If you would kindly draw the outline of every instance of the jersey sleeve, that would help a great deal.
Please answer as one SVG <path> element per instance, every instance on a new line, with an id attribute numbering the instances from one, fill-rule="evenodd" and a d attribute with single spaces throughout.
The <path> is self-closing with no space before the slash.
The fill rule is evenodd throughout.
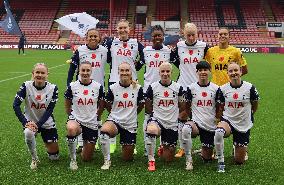
<path id="1" fill-rule="evenodd" d="M 178 97 L 178 101 L 181 102 L 185 102 L 186 100 L 186 95 L 185 91 L 184 91 L 182 86 L 179 87 Z"/>
<path id="2" fill-rule="evenodd" d="M 241 51 L 239 50 L 241 49 L 237 49 L 238 53 L 237 51 L 237 58 L 241 67 L 248 65 L 247 64 L 246 60 L 243 55 Z"/>
<path id="3" fill-rule="evenodd" d="M 74 74 L 75 74 L 75 72 L 79 65 L 79 53 L 77 49 L 74 53 L 74 54 L 71 59 L 71 61 L 68 72 L 67 82 L 67 86 L 72 82 Z"/>
<path id="4" fill-rule="evenodd" d="M 151 86 L 150 84 L 146 92 L 145 96 L 145 100 L 151 100 L 152 102 L 153 98 L 153 91 Z"/>
<path id="5" fill-rule="evenodd" d="M 111 103 L 112 104 L 114 100 L 114 96 L 112 91 L 110 87 L 108 90 L 108 92 L 105 98 L 105 99 L 107 103 Z"/>
<path id="6" fill-rule="evenodd" d="M 46 110 L 43 115 L 37 123 L 37 126 L 40 127 L 45 123 L 52 114 L 55 107 L 56 103 L 58 99 L 58 90 L 57 86 L 55 86 L 51 101 L 50 102 Z"/>
<path id="7" fill-rule="evenodd" d="M 178 47 L 174 47 L 176 48 L 171 49 L 170 58 L 170 62 L 172 63 L 178 68 L 180 64 L 180 59 L 178 55 Z"/>
<path id="8" fill-rule="evenodd" d="M 221 90 L 219 87 L 216 92 L 215 101 L 216 102 L 221 103 Z M 223 101 L 224 103 L 224 100 Z"/>
<path id="9" fill-rule="evenodd" d="M 103 44 L 102 45 L 108 49 L 107 56 L 107 63 L 111 64 L 112 63 L 111 50 L 110 52 L 111 48 L 111 47 L 113 39 L 114 38 L 106 38 L 103 42 Z"/>
<path id="10" fill-rule="evenodd" d="M 144 101 L 144 96 L 143 89 L 144 88 L 140 87 L 138 92 L 137 101 L 137 105 L 142 104 L 140 103 L 144 103 L 145 99 Z"/>
<path id="11" fill-rule="evenodd" d="M 186 95 L 186 99 L 188 102 L 192 102 L 192 98 L 193 98 L 191 90 L 188 86 L 187 88 Z"/>
<path id="12" fill-rule="evenodd" d="M 99 100 L 104 100 L 105 96 L 103 87 L 101 84 L 99 91 L 98 101 Z"/>
<path id="13" fill-rule="evenodd" d="M 16 94 L 13 104 L 13 108 L 16 115 L 19 121 L 22 123 L 23 127 L 25 126 L 25 125 L 28 121 L 22 112 L 21 108 L 21 104 L 26 97 L 26 88 L 25 83 L 23 83 L 20 88 L 18 92 Z"/>
<path id="14" fill-rule="evenodd" d="M 206 46 L 204 49 L 204 59 L 205 59 L 207 52 L 209 48 L 209 45 L 207 43 Z"/>
<path id="15" fill-rule="evenodd" d="M 69 85 L 66 90 L 64 94 L 64 97 L 67 99 L 72 100 L 73 98 L 72 90 L 70 85 Z"/>
<path id="16" fill-rule="evenodd" d="M 221 89 L 219 88 L 220 89 L 218 95 L 217 100 L 218 98 L 218 103 L 222 103 L 221 104 L 225 103 L 225 98 L 223 93 Z"/>
<path id="17" fill-rule="evenodd" d="M 210 64 L 211 64 L 210 55 L 211 49 L 210 48 L 206 51 L 206 55 L 205 53 L 204 56 L 205 61 L 209 63 Z"/>
<path id="18" fill-rule="evenodd" d="M 250 100 L 253 101 L 258 101 L 260 99 L 257 89 L 252 85 L 251 89 L 250 90 Z"/>

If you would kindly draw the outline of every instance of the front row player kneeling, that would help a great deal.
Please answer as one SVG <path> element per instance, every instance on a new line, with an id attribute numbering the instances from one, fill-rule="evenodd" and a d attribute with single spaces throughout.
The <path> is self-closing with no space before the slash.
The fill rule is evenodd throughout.
<path id="1" fill-rule="evenodd" d="M 75 81 L 70 83 L 65 93 L 65 108 L 68 115 L 67 128 L 67 137 L 70 159 L 71 157 L 70 168 L 72 170 L 77 170 L 78 168 L 76 160 L 76 146 L 77 144 L 76 139 L 78 135 L 82 133 L 83 142 L 83 149 L 81 154 L 83 161 L 90 161 L 92 158 L 94 150 L 98 137 L 98 127 L 104 107 L 104 95 L 103 86 L 91 79 L 92 68 L 91 63 L 86 62 L 82 62 L 79 67 L 80 80 Z"/>
<path id="2" fill-rule="evenodd" d="M 246 148 L 249 143 L 250 130 L 253 125 L 253 116 L 257 109 L 258 105 L 259 96 L 257 90 L 251 83 L 241 80 L 242 71 L 240 66 L 236 63 L 233 62 L 228 65 L 228 74 L 230 81 L 222 86 L 220 88 L 220 102 L 224 108 L 223 115 L 221 118 L 221 122 L 219 122 L 215 131 L 214 143 L 216 148 L 216 152 L 218 160 L 218 172 L 225 172 L 224 155 L 224 138 L 230 136 L 230 134 L 233 134 L 233 143 L 235 147 L 234 159 L 237 164 L 243 164 L 245 160 Z"/>
<path id="3" fill-rule="evenodd" d="M 110 138 L 112 138 L 119 134 L 120 134 L 120 143 L 122 146 L 122 156 L 123 160 L 128 161 L 133 160 L 133 155 L 136 142 L 137 128 L 137 114 L 143 109 L 144 105 L 143 90 L 141 86 L 132 80 L 132 76 L 131 67 L 128 63 L 124 62 L 118 66 L 118 72 L 120 80 L 114 84 L 110 85 L 108 92 L 106 96 L 106 108 L 110 113 L 105 123 L 102 125 L 100 138 L 102 151 L 104 158 L 104 163 L 101 169 L 105 170 L 109 169 L 111 165 L 110 154 Z"/>
<path id="4" fill-rule="evenodd" d="M 168 162 L 173 160 L 178 137 L 178 117 L 179 113 L 185 110 L 186 104 L 183 89 L 179 84 L 171 80 L 172 71 L 172 67 L 170 63 L 165 62 L 160 65 L 159 69 L 160 81 L 155 82 L 149 86 L 146 92 L 145 109 L 147 114 L 151 115 L 148 121 L 146 128 L 146 136 L 145 143 L 147 151 L 148 157 L 148 171 L 155 171 L 155 157 L 154 157 L 156 145 L 156 139 L 161 136 L 161 140 L 163 149 L 162 157 Z"/>
<path id="5" fill-rule="evenodd" d="M 16 115 L 23 126 L 24 130 L 25 141 L 29 151 L 32 157 L 32 161 L 30 167 L 32 169 L 37 169 L 39 161 L 36 148 L 36 138 L 37 133 L 41 133 L 41 136 L 45 144 L 47 150 L 48 156 L 50 160 L 58 160 L 59 156 L 58 137 L 57 131 L 54 119 L 52 114 L 56 103 L 58 99 L 58 89 L 56 85 L 52 84 L 47 81 L 48 74 L 48 70 L 47 66 L 43 63 L 37 63 L 34 67 L 32 73 L 32 80 L 24 82 L 17 93 L 14 100 L 13 107 Z M 23 115 L 20 107 L 23 100 L 25 104 Z"/>
<path id="6" fill-rule="evenodd" d="M 204 161 L 208 161 L 212 160 L 213 149 L 214 145 L 214 137 L 216 126 L 216 120 L 220 120 L 220 114 L 215 114 L 219 112 L 220 104 L 216 102 L 218 101 L 219 87 L 215 84 L 209 81 L 210 70 L 210 66 L 207 62 L 203 61 L 196 64 L 196 71 L 198 78 L 198 82 L 192 83 L 187 89 L 187 98 L 188 104 L 187 111 L 192 111 L 192 120 L 185 123 L 182 129 L 181 144 L 185 151 L 186 161 L 186 170 L 193 170 L 193 164 L 191 155 L 192 143 L 192 139 L 198 135 L 200 136 L 200 140 L 202 144 L 201 155 Z"/>

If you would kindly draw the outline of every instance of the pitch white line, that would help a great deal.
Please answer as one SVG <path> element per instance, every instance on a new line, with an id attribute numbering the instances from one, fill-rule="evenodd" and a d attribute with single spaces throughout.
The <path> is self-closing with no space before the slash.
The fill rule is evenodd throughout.
<path id="1" fill-rule="evenodd" d="M 31 75 L 31 73 L 27 73 L 29 74 L 26 74 L 14 77 L 2 80 L 0 80 L 0 83 L 15 79 L 23 77 L 30 75 Z M 48 68 L 51 69 L 52 69 L 66 65 L 67 64 L 62 64 L 60 65 L 55 66 Z"/>

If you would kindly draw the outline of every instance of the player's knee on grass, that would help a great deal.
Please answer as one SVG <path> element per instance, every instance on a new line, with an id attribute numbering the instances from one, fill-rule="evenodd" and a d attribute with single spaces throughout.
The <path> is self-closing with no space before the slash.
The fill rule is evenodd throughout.
<path id="1" fill-rule="evenodd" d="M 131 161 L 133 160 L 133 156 L 135 145 L 122 145 L 122 159 L 125 161 Z"/>
<path id="2" fill-rule="evenodd" d="M 208 162 L 212 161 L 213 149 L 213 148 L 204 147 L 203 145 L 201 152 L 202 160 L 203 158 L 204 162 Z"/>
<path id="3" fill-rule="evenodd" d="M 173 161 L 175 153 L 175 148 L 174 146 L 164 145 L 163 146 L 163 157 L 166 162 L 170 162 Z"/>
<path id="4" fill-rule="evenodd" d="M 237 146 L 235 148 L 235 155 L 234 157 L 235 163 L 240 165 L 244 163 L 245 162 L 246 148 L 247 147 Z"/>
<path id="5" fill-rule="evenodd" d="M 52 152 L 54 153 L 48 152 L 47 151 L 48 157 L 49 159 L 53 161 L 55 161 L 59 160 L 59 151 L 55 152 Z"/>
<path id="6" fill-rule="evenodd" d="M 92 160 L 95 147 L 95 144 L 93 143 L 84 143 L 84 145 L 83 149 L 81 153 L 82 160 L 85 161 L 90 161 Z"/>

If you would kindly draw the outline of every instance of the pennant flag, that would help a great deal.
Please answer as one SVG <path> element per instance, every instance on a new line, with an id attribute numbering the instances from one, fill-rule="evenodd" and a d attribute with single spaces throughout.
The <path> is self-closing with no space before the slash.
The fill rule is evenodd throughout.
<path id="1" fill-rule="evenodd" d="M 100 21 L 85 12 L 82 13 L 75 13 L 67 15 L 55 20 L 59 25 L 59 29 L 62 30 L 70 30 L 77 34 L 81 37 L 85 37 L 85 35 L 89 29 L 94 28 L 96 28 L 96 24 Z"/>
<path id="2" fill-rule="evenodd" d="M 165 34 L 164 39 L 164 44 L 167 45 L 175 44 L 179 41 L 180 37 L 179 35 L 173 35 Z M 143 34 L 144 38 L 149 41 L 151 41 L 151 25 Z"/>
<path id="3" fill-rule="evenodd" d="M 1 27 L 7 32 L 10 34 L 17 35 L 22 35 L 22 33 L 10 9 L 10 7 L 7 1 L 5 0 L 4 1 L 5 11 L 6 9 L 7 14 L 4 20 L 0 22 L 0 27 Z"/>

